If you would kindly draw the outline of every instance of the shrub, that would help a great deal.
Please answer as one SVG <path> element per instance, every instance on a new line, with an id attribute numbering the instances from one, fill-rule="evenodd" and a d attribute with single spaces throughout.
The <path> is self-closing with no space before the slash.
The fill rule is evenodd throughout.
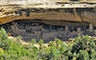
<path id="1" fill-rule="evenodd" d="M 20 36 L 16 38 L 16 41 L 13 41 L 8 38 L 6 31 L 2 28 L 1 27 L 0 34 L 0 60 L 27 60 L 25 59 L 32 60 L 95 60 L 96 58 L 96 53 L 95 55 L 96 51 L 96 45 L 93 39 L 91 39 L 87 36 L 78 36 L 73 42 L 69 42 L 67 45 L 66 43 L 61 41 L 60 39 L 56 38 L 55 37 L 55 41 L 49 41 L 51 42 L 47 45 L 51 45 L 49 47 L 45 47 L 43 46 L 44 42 L 42 39 L 37 43 L 41 46 L 39 47 L 41 48 L 38 48 L 34 46 L 33 45 L 38 42 L 35 41 L 37 40 L 33 39 L 31 41 L 32 47 L 30 44 L 30 43 L 27 45 L 21 45 L 21 42 L 20 42 L 22 38 Z"/>

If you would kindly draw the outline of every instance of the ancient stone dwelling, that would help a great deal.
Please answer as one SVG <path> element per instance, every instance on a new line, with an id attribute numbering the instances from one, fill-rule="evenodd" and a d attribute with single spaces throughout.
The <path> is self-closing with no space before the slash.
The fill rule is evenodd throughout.
<path id="1" fill-rule="evenodd" d="M 46 10 L 44 9 L 33 9 L 29 8 L 25 10 L 24 10 L 25 8 L 18 11 L 16 11 L 14 12 L 18 15 L 15 16 L 15 14 L 12 14 L 11 18 L 9 19 L 10 21 L 12 17 L 13 18 L 19 15 L 20 17 L 24 19 L 24 18 L 25 17 L 30 18 L 37 19 L 37 21 L 39 21 L 38 19 L 44 19 L 41 17 L 43 17 L 50 20 L 53 19 L 51 20 L 68 20 L 67 22 L 65 21 L 65 24 L 67 25 L 63 25 L 62 21 L 59 22 L 61 23 L 59 23 L 55 21 L 51 22 L 53 21 L 47 21 L 47 24 L 41 23 L 40 24 L 41 20 L 38 24 L 37 22 L 35 23 L 19 21 L 19 22 L 12 24 L 14 25 L 9 24 L 7 25 L 6 23 L 6 27 L 4 24 L 4 27 L 8 29 L 5 30 L 13 35 L 11 36 L 22 35 L 24 38 L 24 40 L 29 40 L 27 39 L 31 40 L 33 38 L 37 39 L 35 40 L 43 39 L 45 41 L 53 40 L 56 37 L 62 40 L 67 40 L 69 38 L 74 38 L 78 36 L 78 33 L 80 33 L 80 35 L 83 35 L 96 36 L 96 28 L 95 30 L 92 24 L 89 24 L 89 27 L 85 26 L 85 22 L 84 25 L 82 25 L 83 23 L 79 26 L 77 23 L 78 22 L 71 22 L 74 21 L 82 21 L 82 19 L 86 21 L 89 21 L 95 23 L 92 21 L 96 20 L 95 16 L 96 12 L 95 10 L 88 8 L 85 7 L 85 5 L 83 7 L 83 3 L 82 6 L 79 6 L 80 4 L 80 2 L 84 2 L 84 4 L 88 3 L 93 3 L 96 2 L 96 0 L 0 0 L 0 3 L 10 4 L 13 3 L 11 4 L 16 4 L 20 3 L 25 4 L 24 6 L 22 5 L 23 8 L 25 5 L 29 7 L 30 6 L 26 4 L 32 4 L 32 6 L 38 7 L 41 3 L 43 7 L 46 7 L 48 3 L 49 8 L 50 7 L 52 6 L 59 7 L 55 4 L 58 2 L 62 3 L 62 1 L 65 5 L 64 7 L 74 7 L 70 9 L 66 9 L 64 8 L 59 10 L 51 9 Z M 77 6 L 85 8 L 83 9 L 79 8 L 78 10 L 72 9 Z M 69 3 L 73 3 L 72 4 L 75 2 L 79 2 L 79 4 L 75 5 L 75 3 L 73 6 Z M 62 25 L 64 26 L 55 26 L 54 26 L 55 24 Z M 48 22 L 52 23 L 53 25 L 48 24 Z M 60 7 L 62 8 L 64 6 L 60 5 L 59 6 Z M 71 24 L 75 23 L 77 24 L 75 25 L 71 25 Z M 69 4 L 65 4 L 66 2 Z M 9 20 L 5 20 L 3 21 L 7 21 Z M 66 26 L 69 25 L 70 24 L 71 26 Z M 95 15 L 94 12 L 94 10 L 95 11 Z M 9 28 L 7 27 L 8 25 L 9 27 Z M 46 4 L 45 6 L 43 5 Z M 10 10 L 9 7 L 8 9 Z M 91 12 L 89 11 L 92 10 Z M 90 20 L 87 19 L 89 18 Z M 90 5 L 92 4 L 88 4 Z M 7 10 L 6 8 L 5 10 Z M 24 15 L 24 17 L 22 16 Z M 39 11 L 41 12 L 38 12 Z"/>

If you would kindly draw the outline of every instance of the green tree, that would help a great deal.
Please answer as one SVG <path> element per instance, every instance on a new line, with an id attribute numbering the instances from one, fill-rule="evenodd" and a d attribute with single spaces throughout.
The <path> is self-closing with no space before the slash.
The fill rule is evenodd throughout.
<path id="1" fill-rule="evenodd" d="M 47 59 L 48 60 L 55 60 L 57 57 L 58 59 L 58 57 L 60 53 L 60 51 L 54 47 L 50 47 L 48 48 L 47 49 L 47 57 L 46 55 Z"/>
<path id="2" fill-rule="evenodd" d="M 82 60 L 89 60 L 89 55 L 87 51 L 85 50 L 80 50 L 79 53 L 79 59 Z"/>
<path id="3" fill-rule="evenodd" d="M 81 50 L 85 50 L 90 51 L 91 48 L 95 49 L 96 47 L 94 40 L 89 38 L 88 36 L 82 36 L 80 37 L 81 36 L 77 37 L 74 41 L 74 43 L 72 51 L 78 53 L 80 49 Z"/>
<path id="4" fill-rule="evenodd" d="M 56 38 L 55 37 L 55 41 L 57 49 L 60 47 L 61 41 L 60 39 Z"/>
<path id="5" fill-rule="evenodd" d="M 44 42 L 41 38 L 39 42 L 40 48 L 41 50 L 42 45 Z"/>
<path id="6" fill-rule="evenodd" d="M 32 39 L 31 41 L 32 45 L 36 44 L 36 42 L 37 44 L 36 39 Z"/>
<path id="7" fill-rule="evenodd" d="M 55 45 L 53 41 L 50 41 L 49 46 L 53 47 L 54 46 L 55 48 Z"/>

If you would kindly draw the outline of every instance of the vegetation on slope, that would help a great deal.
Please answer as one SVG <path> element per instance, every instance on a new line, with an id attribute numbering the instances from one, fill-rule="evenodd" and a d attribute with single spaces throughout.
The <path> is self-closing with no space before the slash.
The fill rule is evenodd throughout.
<path id="1" fill-rule="evenodd" d="M 8 38 L 6 31 L 2 28 L 1 27 L 0 34 L 0 60 L 95 60 L 96 58 L 96 45 L 93 39 L 91 39 L 87 36 L 80 36 L 76 38 L 73 42 L 69 42 L 67 45 L 65 42 L 63 42 L 57 38 L 54 39 L 54 41 L 50 41 L 50 43 L 48 43 L 48 47 L 44 46 L 43 43 L 44 43 L 42 39 L 38 42 L 37 43 L 35 39 L 31 39 L 33 40 L 28 44 L 23 44 L 20 42 L 21 38 L 20 36 L 16 38 L 16 41 L 14 41 Z M 40 47 L 38 48 L 33 45 L 35 44 L 39 44 Z"/>

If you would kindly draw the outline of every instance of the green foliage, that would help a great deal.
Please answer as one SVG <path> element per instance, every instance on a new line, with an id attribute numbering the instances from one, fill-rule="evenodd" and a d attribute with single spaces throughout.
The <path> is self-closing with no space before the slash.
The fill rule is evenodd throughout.
<path id="1" fill-rule="evenodd" d="M 39 42 L 40 48 L 41 50 L 42 46 L 42 45 L 44 42 L 41 38 Z"/>
<path id="2" fill-rule="evenodd" d="M 73 46 L 73 51 L 76 51 L 78 54 L 79 50 L 84 50 L 91 51 L 89 50 L 93 48 L 94 50 L 96 46 L 94 40 L 89 38 L 88 36 L 84 36 L 80 37 L 76 38 L 77 39 L 73 42 L 75 43 Z"/>
<path id="3" fill-rule="evenodd" d="M 89 38 L 88 35 L 86 36 L 81 36 L 80 38 L 80 36 L 75 39 L 74 41 L 74 45 L 72 47 L 72 53 L 76 52 L 76 54 L 80 55 L 76 58 L 78 59 L 85 60 L 92 60 L 96 59 L 96 56 L 95 58 L 96 54 L 94 54 L 96 51 L 96 45 L 94 41 L 94 40 Z"/>
<path id="4" fill-rule="evenodd" d="M 49 47 L 47 50 L 47 60 L 54 60 L 57 56 L 58 58 L 58 56 L 60 52 L 59 50 L 54 47 Z"/>
<path id="5" fill-rule="evenodd" d="M 7 34 L 3 28 L 1 28 L 0 35 L 0 60 L 4 60 L 2 59 L 6 60 L 4 59 L 8 60 L 7 59 L 13 60 L 14 59 L 18 59 L 23 56 L 27 56 L 31 54 L 29 51 L 24 48 L 22 48 L 20 43 L 17 41 L 21 40 L 21 37 L 20 36 L 15 39 L 17 39 L 16 42 L 12 42 L 8 37 Z"/>
<path id="6" fill-rule="evenodd" d="M 0 50 L 0 56 L 4 54 L 4 51 L 1 47 Z"/>
<path id="7" fill-rule="evenodd" d="M 41 38 L 39 42 L 40 45 L 44 43 L 44 42 Z"/>
<path id="8" fill-rule="evenodd" d="M 91 57 L 90 60 L 95 60 L 96 58 L 96 51 L 93 49 L 91 49 L 90 56 Z"/>
<path id="9" fill-rule="evenodd" d="M 52 47 L 55 46 L 53 41 L 50 41 L 49 45 Z"/>
<path id="10" fill-rule="evenodd" d="M 66 5 L 64 4 L 62 4 L 62 7 Z"/>
<path id="11" fill-rule="evenodd" d="M 36 44 L 36 42 L 37 44 L 36 39 L 32 39 L 31 41 L 32 45 Z"/>
<path id="12" fill-rule="evenodd" d="M 16 38 L 16 42 L 19 43 L 21 42 L 22 38 L 21 36 L 17 36 Z"/>
<path id="13" fill-rule="evenodd" d="M 60 46 L 61 40 L 60 40 L 57 38 L 55 38 L 56 47 L 59 48 Z"/>
<path id="14" fill-rule="evenodd" d="M 85 50 L 80 50 L 79 53 L 79 59 L 84 60 L 89 60 L 89 55 L 87 51 Z"/>
<path id="15" fill-rule="evenodd" d="M 55 37 L 55 41 L 49 41 L 51 42 L 47 44 L 50 46 L 46 47 L 44 44 L 44 42 L 41 38 L 40 41 L 37 43 L 35 39 L 33 39 L 32 38 L 31 43 L 27 44 L 22 44 L 22 39 L 21 41 L 22 37 L 20 36 L 16 37 L 16 40 L 13 41 L 9 39 L 7 34 L 5 30 L 2 28 L 1 27 L 0 34 L 0 60 L 95 60 L 96 58 L 96 44 L 93 39 L 91 39 L 87 36 L 78 36 L 73 42 L 69 42 L 67 45 L 66 43 L 61 41 L 60 39 L 56 38 Z M 34 46 L 34 44 L 36 44 L 40 46 L 40 48 Z"/>

